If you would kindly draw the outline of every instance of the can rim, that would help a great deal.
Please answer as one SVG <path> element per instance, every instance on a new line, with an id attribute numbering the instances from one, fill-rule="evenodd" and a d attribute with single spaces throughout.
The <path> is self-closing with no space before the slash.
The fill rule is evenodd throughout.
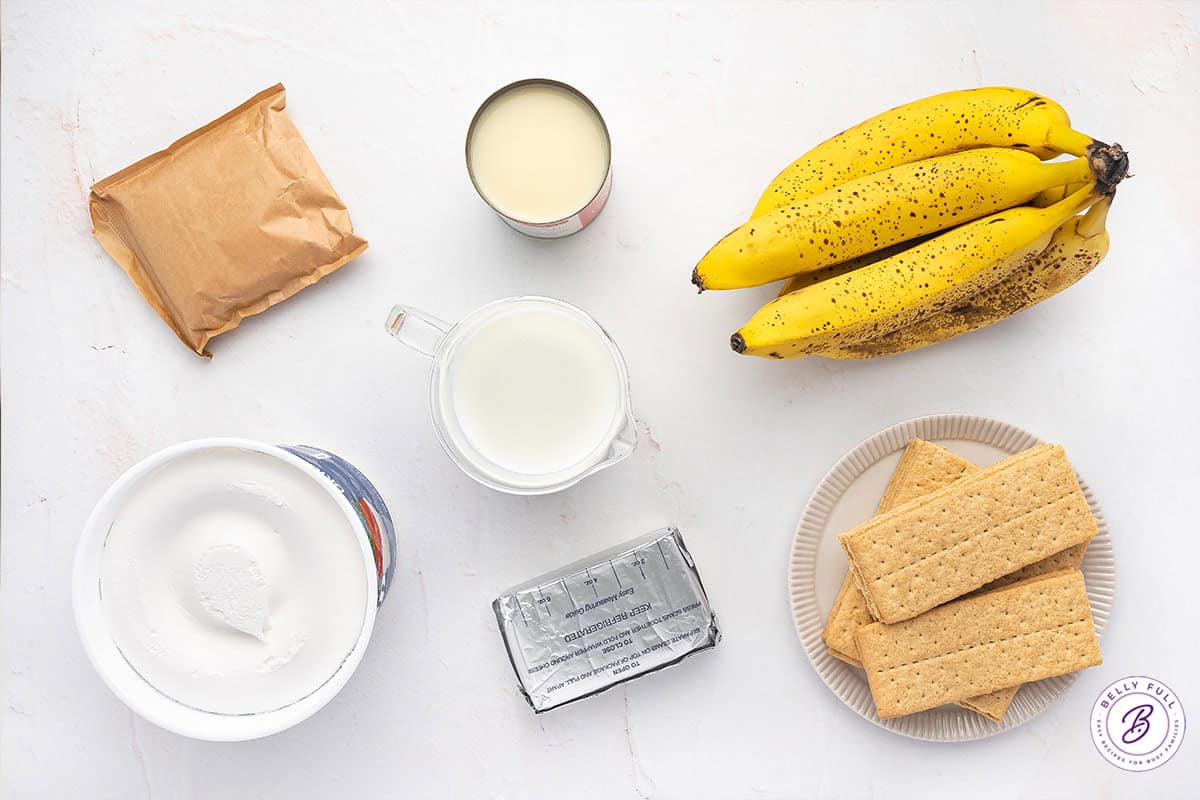
<path id="1" fill-rule="evenodd" d="M 589 207 L 603 192 L 612 167 L 612 140 L 607 124 L 603 116 L 590 98 L 574 86 L 551 78 L 534 77 L 514 81 L 496 90 L 482 102 L 472 117 L 465 139 L 464 152 L 468 175 L 475 190 L 482 200 L 495 212 L 504 218 L 529 227 L 549 227 L 558 225 L 570 219 Z M 565 91 L 581 99 L 591 110 L 599 121 L 604 134 L 606 149 L 606 160 L 605 179 L 584 204 L 567 216 L 552 221 L 534 222 L 521 219 L 507 214 L 490 201 L 477 182 L 471 158 L 470 145 L 479 120 L 484 111 L 501 96 L 520 88 L 532 85 L 549 85 Z"/>
<path id="2" fill-rule="evenodd" d="M 100 678 L 129 709 L 155 725 L 187 737 L 212 741 L 240 741 L 259 738 L 290 728 L 319 711 L 343 688 L 360 663 L 373 631 L 377 608 L 377 577 L 373 553 L 365 535 L 358 535 L 362 524 L 352 505 L 319 469 L 281 447 L 238 437 L 213 437 L 180 442 L 153 453 L 130 467 L 106 490 L 87 519 L 75 551 L 71 577 L 73 616 L 83 649 Z M 193 708 L 163 693 L 133 668 L 117 647 L 102 620 L 98 596 L 94 591 L 93 579 L 98 577 L 98 556 L 118 502 L 148 473 L 187 454 L 215 448 L 233 448 L 259 453 L 276 458 L 308 475 L 341 509 L 359 545 L 366 574 L 363 621 L 353 648 L 335 671 L 311 693 L 282 708 L 250 714 L 224 714 Z"/>

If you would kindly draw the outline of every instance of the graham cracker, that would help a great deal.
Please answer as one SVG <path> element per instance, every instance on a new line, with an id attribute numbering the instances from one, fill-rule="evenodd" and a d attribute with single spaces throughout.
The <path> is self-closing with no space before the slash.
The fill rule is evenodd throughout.
<path id="1" fill-rule="evenodd" d="M 1000 724 L 1021 685 L 1016 685 L 967 699 L 958 701 L 956 705 L 980 714 L 992 722 Z"/>
<path id="2" fill-rule="evenodd" d="M 1089 542 L 1084 542 L 1072 546 L 1039 561 L 1035 562 L 984 585 L 975 593 L 982 593 L 1005 587 L 1026 579 L 1040 576 L 1066 568 L 1077 568 L 1081 565 Z"/>
<path id="3" fill-rule="evenodd" d="M 1076 569 L 1068 569 L 1033 578 L 998 590 L 948 603 L 918 617 L 894 624 L 873 623 L 858 630 L 857 641 L 879 717 L 887 719 L 978 696 L 1023 683 L 1065 674 L 1102 663 L 1082 574 Z"/>
<path id="4" fill-rule="evenodd" d="M 854 666 L 861 667 L 855 636 L 858 628 L 876 621 L 871 615 L 865 598 L 854 583 L 853 576 L 848 571 L 829 614 L 822 638 L 831 655 Z M 1020 581 L 1066 568 L 1077 568 L 1081 565 L 1088 543 L 1083 543 L 1066 549 L 991 582 L 970 594 L 979 594 L 1008 586 Z M 971 470 L 979 469 L 971 463 Z M 952 458 L 958 457 L 945 451 Z"/>
<path id="5" fill-rule="evenodd" d="M 908 444 L 892 476 L 877 509 L 877 514 L 884 513 L 895 506 L 948 484 L 962 476 L 977 471 L 978 467 L 938 445 L 914 438 Z M 854 584 L 852 575 L 848 572 L 831 609 L 822 637 L 830 655 L 856 667 L 862 667 L 855 638 L 858 629 L 875 621 L 871 615 L 864 597 Z M 995 580 L 979 589 L 975 594 L 993 590 L 1068 567 L 1075 568 L 1081 564 L 1087 545 L 1083 543 L 1071 547 Z M 961 701 L 957 704 L 994 722 L 1000 723 L 1020 686 L 1013 686 Z"/>
<path id="6" fill-rule="evenodd" d="M 1077 545 L 1086 544 L 1099 530 L 1080 488 L 1075 473 L 1061 446 L 1046 444 L 1026 450 L 892 509 L 838 536 L 848 558 L 856 586 L 862 592 L 873 617 L 890 624 L 906 620 L 976 590 L 1019 569 Z"/>
<path id="7" fill-rule="evenodd" d="M 876 514 L 883 513 L 898 505 L 946 485 L 980 468 L 937 444 L 914 438 L 910 440 L 893 474 L 877 508 Z M 830 612 L 822 637 L 831 655 L 853 666 L 862 668 L 854 636 L 859 628 L 874 622 L 863 596 L 854 585 L 852 577 L 848 572 Z M 1001 722 L 1019 687 L 1015 686 L 963 701 L 958 704 L 995 722 Z"/>
<path id="8" fill-rule="evenodd" d="M 822 634 L 822 639 L 831 655 L 854 666 L 863 666 L 857 655 L 857 646 L 853 638 L 858 628 L 874 621 L 871 617 L 864 598 L 854 585 L 852 577 L 847 573 L 832 607 Z"/>
<path id="9" fill-rule="evenodd" d="M 910 440 L 879 503 L 876 514 L 882 514 L 899 505 L 940 488 L 977 469 L 975 465 L 940 446 L 914 437 Z M 833 656 L 860 667 L 854 636 L 858 628 L 875 621 L 862 594 L 854 585 L 852 578 L 848 572 L 830 612 L 822 637 Z"/>

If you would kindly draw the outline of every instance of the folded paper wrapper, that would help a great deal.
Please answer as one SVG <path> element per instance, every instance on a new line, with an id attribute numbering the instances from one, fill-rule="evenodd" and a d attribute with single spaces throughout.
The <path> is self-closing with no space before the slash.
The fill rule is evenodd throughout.
<path id="1" fill-rule="evenodd" d="M 262 312 L 341 267 L 368 247 L 366 241 L 354 234 L 349 214 L 285 111 L 285 88 L 279 83 L 175 143 L 93 185 L 89 202 L 95 237 L 125 271 L 148 302 L 192 350 L 206 358 L 209 339 L 237 327 L 245 317 Z"/>

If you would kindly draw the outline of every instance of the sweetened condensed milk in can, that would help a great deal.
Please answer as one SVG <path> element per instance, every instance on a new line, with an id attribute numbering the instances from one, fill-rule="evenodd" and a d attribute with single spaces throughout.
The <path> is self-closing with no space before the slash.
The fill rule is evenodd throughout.
<path id="1" fill-rule="evenodd" d="M 603 118 L 588 98 L 567 84 L 547 79 L 527 79 L 510 84 L 493 93 L 478 109 L 467 132 L 466 153 L 468 172 L 478 193 L 509 226 L 524 234 L 539 238 L 562 238 L 583 229 L 601 213 L 611 190 L 611 140 Z"/>

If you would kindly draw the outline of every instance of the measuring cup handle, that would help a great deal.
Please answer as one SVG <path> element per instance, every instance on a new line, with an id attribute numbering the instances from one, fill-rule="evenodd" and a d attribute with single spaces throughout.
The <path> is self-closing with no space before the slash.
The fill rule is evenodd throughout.
<path id="1" fill-rule="evenodd" d="M 385 324 L 387 332 L 403 344 L 427 357 L 432 357 L 442 339 L 452 326 L 415 308 L 403 305 L 395 305 L 390 311 Z"/>

